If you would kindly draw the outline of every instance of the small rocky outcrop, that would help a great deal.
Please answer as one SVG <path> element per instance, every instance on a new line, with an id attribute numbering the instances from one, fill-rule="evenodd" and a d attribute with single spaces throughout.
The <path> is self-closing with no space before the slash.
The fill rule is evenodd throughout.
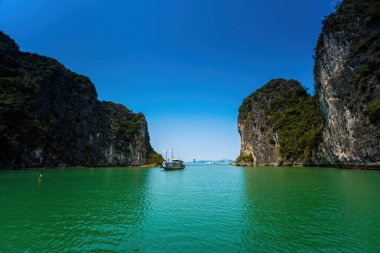
<path id="1" fill-rule="evenodd" d="M 300 83 L 294 80 L 274 79 L 252 94 L 245 99 L 239 109 L 238 127 L 241 138 L 241 151 L 239 156 L 236 161 L 237 165 L 250 166 L 273 166 L 291 164 L 309 164 L 317 162 L 316 153 L 322 127 L 322 119 L 315 99 L 307 94 L 306 90 L 302 87 Z"/>
<path id="2" fill-rule="evenodd" d="M 75 73 L 67 69 L 56 60 L 35 54 L 20 52 L 16 42 L 0 31 L 0 168 L 56 167 L 61 166 L 116 166 L 143 165 L 147 163 L 159 163 L 162 158 L 151 148 L 147 124 L 144 115 L 140 113 L 136 114 L 119 104 L 98 101 L 95 87 L 87 77 Z"/>

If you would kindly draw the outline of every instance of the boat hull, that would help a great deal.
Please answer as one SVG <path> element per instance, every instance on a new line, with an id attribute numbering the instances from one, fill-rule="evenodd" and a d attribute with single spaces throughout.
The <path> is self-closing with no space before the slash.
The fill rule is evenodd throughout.
<path id="1" fill-rule="evenodd" d="M 185 166 L 182 160 L 177 159 L 173 159 L 168 161 L 167 160 L 162 163 L 161 167 L 166 170 L 180 170 L 185 168 Z"/>
<path id="2" fill-rule="evenodd" d="M 181 170 L 185 168 L 185 165 L 179 166 L 167 166 L 163 165 L 162 168 L 165 170 Z"/>

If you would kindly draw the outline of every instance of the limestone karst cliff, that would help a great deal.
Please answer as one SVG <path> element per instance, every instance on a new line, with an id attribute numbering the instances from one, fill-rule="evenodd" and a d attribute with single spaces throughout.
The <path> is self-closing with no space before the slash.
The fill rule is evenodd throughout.
<path id="1" fill-rule="evenodd" d="M 239 110 L 238 126 L 241 137 L 241 151 L 236 163 L 240 165 L 263 165 L 300 164 L 351 167 L 376 168 L 380 167 L 380 0 L 346 0 L 336 6 L 336 11 L 324 19 L 323 26 L 315 51 L 315 64 L 314 68 L 315 88 L 315 97 L 307 98 L 309 107 L 305 106 L 304 95 L 297 95 L 298 99 L 293 99 L 290 104 L 285 104 L 276 111 L 273 107 L 273 101 L 288 101 L 287 93 L 295 89 L 294 81 L 273 80 L 244 100 Z M 312 123 L 312 125 L 301 125 L 299 121 Z M 293 119 L 293 124 L 286 125 Z"/>
<path id="2" fill-rule="evenodd" d="M 324 126 L 322 136 L 322 147 L 319 154 L 330 164 L 363 165 L 380 163 L 380 1 L 371 0 L 367 1 L 347 0 L 337 6 L 337 11 L 324 20 L 322 34 L 321 32 L 315 52 L 315 64 L 314 71 L 316 96 L 318 100 L 323 117 Z"/>
<path id="3" fill-rule="evenodd" d="M 95 87 L 87 77 L 74 73 L 55 60 L 50 58 L 30 53 L 20 52 L 16 42 L 0 31 L 0 168 L 52 167 L 61 166 L 113 166 L 142 165 L 148 163 L 154 163 L 162 158 L 151 148 L 147 124 L 144 115 L 140 113 L 134 113 L 122 105 L 98 101 Z"/>
<path id="4" fill-rule="evenodd" d="M 322 128 L 322 119 L 315 99 L 307 94 L 306 90 L 302 87 L 300 83 L 294 80 L 274 79 L 246 98 L 239 109 L 238 127 L 241 138 L 241 153 L 236 162 L 240 165 L 275 165 L 298 164 L 311 164 L 317 162 L 317 148 Z"/>

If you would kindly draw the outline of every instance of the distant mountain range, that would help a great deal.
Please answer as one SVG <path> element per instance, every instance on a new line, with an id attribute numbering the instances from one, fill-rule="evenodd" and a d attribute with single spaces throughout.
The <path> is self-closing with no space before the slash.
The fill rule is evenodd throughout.
<path id="1" fill-rule="evenodd" d="M 229 164 L 233 162 L 234 162 L 234 160 L 224 159 L 220 160 L 195 160 L 186 162 L 186 164 Z"/>

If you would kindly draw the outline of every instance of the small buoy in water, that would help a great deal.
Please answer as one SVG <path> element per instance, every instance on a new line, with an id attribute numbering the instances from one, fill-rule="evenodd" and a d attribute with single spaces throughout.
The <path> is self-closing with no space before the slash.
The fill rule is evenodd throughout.
<path id="1" fill-rule="evenodd" d="M 42 180 L 42 173 L 40 173 L 38 179 L 38 185 L 40 185 Z"/>

